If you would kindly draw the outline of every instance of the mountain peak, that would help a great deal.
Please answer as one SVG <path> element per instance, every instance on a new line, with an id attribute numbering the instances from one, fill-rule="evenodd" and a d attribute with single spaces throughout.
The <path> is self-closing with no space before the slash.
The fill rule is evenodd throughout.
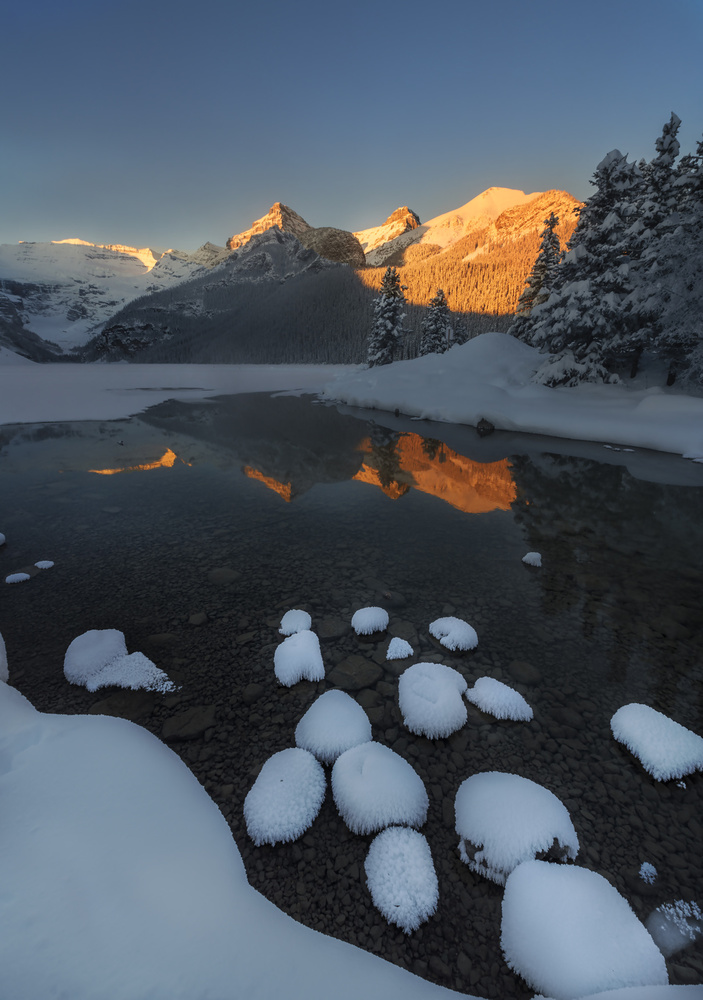
<path id="1" fill-rule="evenodd" d="M 249 230 L 234 235 L 227 240 L 226 247 L 232 251 L 247 243 L 255 235 L 277 226 L 284 232 L 289 232 L 298 237 L 312 228 L 302 217 L 289 207 L 280 202 L 275 202 L 265 215 L 254 221 Z"/>

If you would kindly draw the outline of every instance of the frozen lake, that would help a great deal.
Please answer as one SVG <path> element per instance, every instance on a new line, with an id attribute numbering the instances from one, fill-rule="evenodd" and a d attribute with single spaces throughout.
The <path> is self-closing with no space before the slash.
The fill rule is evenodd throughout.
<path id="1" fill-rule="evenodd" d="M 576 863 L 606 875 L 644 920 L 657 905 L 680 898 L 702 900 L 703 775 L 657 784 L 610 734 L 610 718 L 624 703 L 643 702 L 702 734 L 703 467 L 673 456 L 502 433 L 480 440 L 473 429 L 311 404 L 308 398 L 250 395 L 161 405 L 128 420 L 0 427 L 0 527 L 9 541 L 0 551 L 1 578 L 49 558 L 56 565 L 19 586 L 3 586 L 0 625 L 7 647 L 12 681 L 41 711 L 122 714 L 169 740 L 212 795 L 230 824 L 253 885 L 302 922 L 359 945 L 440 984 L 486 997 L 531 998 L 533 992 L 503 962 L 499 944 L 502 889 L 471 871 L 459 860 L 453 810 L 455 791 L 467 776 L 485 770 L 509 771 L 535 780 L 555 793 L 568 808 L 582 846 Z M 371 903 L 362 867 L 371 837 L 352 835 L 339 818 L 329 794 L 311 831 L 294 844 L 255 848 L 246 833 L 241 805 L 260 768 L 271 754 L 292 745 L 295 725 L 318 694 L 336 686 L 346 689 L 367 709 L 375 739 L 408 758 L 423 779 L 431 799 L 426 833 L 439 879 L 439 912 L 410 936 L 387 924 Z M 417 660 L 437 660 L 458 669 L 470 683 L 487 674 L 518 689 L 535 710 L 532 723 L 498 721 L 470 706 L 468 725 L 447 739 L 430 741 L 407 731 L 398 710 L 397 674 Z M 121 628 L 130 651 L 142 650 L 182 686 L 176 695 L 86 690 L 68 685 L 61 669 L 69 641 L 90 628 Z M 322 641 L 326 681 L 281 688 L 272 673 L 279 619 L 288 608 L 306 608 Z M 467 619 L 480 635 L 476 651 L 451 655 L 430 637 L 427 625 L 444 614 Z M 390 612 L 389 633 L 381 640 L 355 635 L 348 624 L 355 609 L 379 604 Z M 703 951 L 700 942 L 668 961 L 671 983 L 703 981 Z M 417 654 L 412 660 L 385 662 L 388 635 L 408 638 Z M 528 550 L 542 553 L 542 569 L 526 567 L 520 559 Z M 660 873 L 652 886 L 638 876 L 645 860 Z"/>

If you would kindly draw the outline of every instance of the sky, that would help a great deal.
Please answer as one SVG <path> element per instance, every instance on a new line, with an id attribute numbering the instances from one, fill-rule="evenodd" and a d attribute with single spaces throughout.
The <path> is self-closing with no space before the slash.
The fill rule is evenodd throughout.
<path id="1" fill-rule="evenodd" d="M 0 112 L 0 244 L 79 237 L 92 242 L 193 249 L 207 241 L 222 245 L 282 200 L 312 225 L 356 230 L 380 224 L 395 208 L 407 204 L 424 220 L 462 205 L 492 185 L 538 192 L 558 187 L 584 200 L 595 166 L 611 148 L 651 160 L 656 138 L 673 110 L 682 118 L 681 152 L 693 151 L 703 132 L 703 5 L 700 0 L 481 0 L 358 0 L 351 4 L 303 0 L 228 0 L 110 0 L 10 0 L 3 12 L 2 106 Z"/>

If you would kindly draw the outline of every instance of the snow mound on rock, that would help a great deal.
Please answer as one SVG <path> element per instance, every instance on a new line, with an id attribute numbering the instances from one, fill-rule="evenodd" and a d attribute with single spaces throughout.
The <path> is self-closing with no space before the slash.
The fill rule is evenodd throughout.
<path id="1" fill-rule="evenodd" d="M 645 769 L 657 780 L 662 781 L 685 776 L 703 768 L 703 738 L 647 705 L 632 703 L 622 707 L 611 717 L 611 728 L 614 738 L 625 745 L 640 761 Z"/>
<path id="2" fill-rule="evenodd" d="M 7 682 L 9 678 L 9 673 L 7 656 L 5 643 L 1 633 L 0 634 L 0 681 L 4 681 Z"/>
<path id="3" fill-rule="evenodd" d="M 463 620 L 455 617 L 451 616 L 437 619 L 429 625 L 430 634 L 440 641 L 442 645 L 453 651 L 474 649 L 478 643 L 478 636 L 473 627 Z"/>
<path id="4" fill-rule="evenodd" d="M 248 834 L 257 846 L 296 840 L 311 826 L 318 814 L 326 793 L 326 779 L 322 766 L 309 751 L 301 748 L 288 748 L 275 754 L 266 761 L 244 802 L 244 815 Z"/>
<path id="5" fill-rule="evenodd" d="M 346 750 L 338 757 L 333 767 L 331 777 L 334 800 L 341 817 L 352 832 L 362 834 L 372 833 L 394 824 L 420 827 L 425 821 L 429 804 L 428 796 L 421 778 L 407 761 L 389 748 L 373 741 Z"/>
<path id="6" fill-rule="evenodd" d="M 665 903 L 656 908 L 646 921 L 646 928 L 662 953 L 667 958 L 693 943 L 703 934 L 703 913 L 696 902 L 679 899 L 669 903 Z"/>
<path id="7" fill-rule="evenodd" d="M 54 566 L 54 562 L 50 560 L 41 560 L 34 563 L 35 567 L 42 570 L 50 569 Z"/>
<path id="8" fill-rule="evenodd" d="M 466 699 L 474 704 L 483 711 L 491 714 L 500 719 L 507 719 L 515 721 L 530 721 L 533 717 L 533 710 L 524 697 L 508 685 L 489 677 L 482 677 L 477 679 L 473 687 L 466 692 Z"/>
<path id="9" fill-rule="evenodd" d="M 351 624 L 357 634 L 362 635 L 372 634 L 377 631 L 382 631 L 387 628 L 389 620 L 389 616 L 387 611 L 379 607 L 371 606 L 360 609 L 354 613 L 351 620 Z"/>
<path id="10" fill-rule="evenodd" d="M 530 566 L 537 567 L 541 567 L 542 563 L 542 558 L 540 553 L 536 552 L 527 552 L 522 558 L 523 563 Z"/>
<path id="11" fill-rule="evenodd" d="M 64 658 L 64 675 L 70 683 L 86 687 L 90 692 L 109 686 L 165 692 L 175 690 L 175 686 L 164 672 L 139 651 L 128 655 L 123 632 L 115 629 L 88 630 L 70 643 Z"/>
<path id="12" fill-rule="evenodd" d="M 371 724 L 363 708 L 347 693 L 337 690 L 331 690 L 324 693 L 314 702 L 301 719 L 295 730 L 295 739 L 296 745 L 310 751 L 321 761 L 328 764 L 334 762 L 339 755 L 352 747 L 370 741 L 372 736 Z"/>
<path id="13" fill-rule="evenodd" d="M 466 691 L 467 684 L 461 673 L 443 664 L 421 662 L 411 666 L 404 671 L 399 680 L 399 706 L 406 726 L 412 732 L 432 739 L 447 736 L 464 726 L 467 718 L 467 711 L 461 695 Z"/>
<path id="14" fill-rule="evenodd" d="M 508 876 L 502 904 L 501 944 L 506 963 L 534 989 L 555 1000 L 573 1000 L 595 992 L 631 986 L 667 985 L 668 977 L 663 956 L 626 901 L 607 880 L 595 872 L 578 867 L 557 865 L 539 861 L 526 861 Z"/>
<path id="15" fill-rule="evenodd" d="M 299 681 L 304 679 L 314 682 L 324 679 L 325 672 L 320 647 L 319 639 L 316 634 L 308 630 L 304 630 L 295 633 L 286 638 L 276 649 L 274 655 L 274 673 L 279 682 L 285 686 L 291 686 Z"/>
<path id="16" fill-rule="evenodd" d="M 312 622 L 311 615 L 303 610 L 297 609 L 291 609 L 284 614 L 280 624 L 279 633 L 285 636 L 289 636 L 301 631 L 310 630 Z"/>
<path id="17" fill-rule="evenodd" d="M 422 834 L 406 827 L 390 827 L 382 832 L 372 841 L 365 862 L 366 876 L 373 903 L 389 923 L 397 925 L 407 934 L 415 930 L 436 911 L 438 899 L 438 882 L 428 842 Z"/>
<path id="18" fill-rule="evenodd" d="M 403 659 L 413 655 L 413 648 L 411 644 L 404 639 L 399 637 L 393 637 L 389 643 L 386 655 L 386 660 L 392 660 Z"/>
<path id="19" fill-rule="evenodd" d="M 8 584 L 16 584 L 21 582 L 25 582 L 30 579 L 30 575 L 26 573 L 22 572 L 17 572 L 9 575 L 5 577 L 5 582 Z"/>
<path id="20" fill-rule="evenodd" d="M 500 885 L 504 884 L 508 875 L 520 864 L 534 858 L 537 853 L 552 849 L 555 841 L 560 855 L 573 860 L 578 855 L 579 841 L 567 809 L 552 792 L 531 780 L 515 774 L 492 771 L 474 774 L 461 783 L 455 798 L 455 829 L 460 838 L 460 855 L 470 868 Z M 478 849 L 472 857 L 467 850 L 467 842 Z"/>

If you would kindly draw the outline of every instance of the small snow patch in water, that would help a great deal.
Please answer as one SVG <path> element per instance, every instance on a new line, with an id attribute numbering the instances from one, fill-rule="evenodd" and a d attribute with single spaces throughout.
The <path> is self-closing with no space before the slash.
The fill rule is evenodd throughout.
<path id="1" fill-rule="evenodd" d="M 50 560 L 41 560 L 34 563 L 35 567 L 44 570 L 52 568 L 54 566 L 54 562 Z"/>
<path id="2" fill-rule="evenodd" d="M 266 761 L 244 802 L 244 815 L 248 834 L 257 846 L 296 840 L 311 826 L 318 814 L 326 793 L 326 779 L 322 766 L 309 751 L 301 748 L 288 748 L 275 754 Z"/>
<path id="3" fill-rule="evenodd" d="M 351 624 L 357 634 L 362 635 L 371 634 L 378 631 L 382 631 L 387 628 L 389 620 L 389 616 L 387 611 L 379 607 L 372 606 L 360 609 L 352 615 Z"/>
<path id="4" fill-rule="evenodd" d="M 639 873 L 641 879 L 648 884 L 653 884 L 657 877 L 657 870 L 655 866 L 648 862 L 642 862 Z"/>
<path id="5" fill-rule="evenodd" d="M 312 622 L 311 616 L 303 610 L 295 609 L 291 609 L 284 614 L 280 624 L 279 633 L 285 636 L 289 636 L 301 631 L 310 630 Z"/>
<path id="6" fill-rule="evenodd" d="M 489 677 L 482 677 L 477 679 L 473 687 L 466 692 L 466 699 L 474 704 L 483 711 L 491 714 L 500 719 L 516 721 L 531 721 L 533 717 L 533 711 L 531 707 L 521 694 L 502 682 Z"/>
<path id="7" fill-rule="evenodd" d="M 536 567 L 538 568 L 542 566 L 542 558 L 540 553 L 536 552 L 527 552 L 522 558 L 523 563 L 530 566 Z"/>
<path id="8" fill-rule="evenodd" d="M 438 882 L 429 845 L 425 837 L 417 831 L 403 827 L 391 827 L 379 834 L 371 843 L 365 862 L 367 880 L 373 903 L 389 923 L 395 924 L 408 934 L 415 930 L 436 911 L 438 899 Z"/>
<path id="9" fill-rule="evenodd" d="M 413 655 L 413 649 L 410 643 L 399 637 L 393 637 L 390 641 L 387 651 L 386 660 L 392 660 L 403 659 Z"/>
<path id="10" fill-rule="evenodd" d="M 14 584 L 26 581 L 30 579 L 30 575 L 22 572 L 11 574 L 5 577 L 5 582 L 8 584 Z"/>
<path id="11" fill-rule="evenodd" d="M 474 649 L 478 644 L 478 636 L 473 627 L 463 620 L 455 617 L 451 616 L 438 619 L 429 624 L 430 634 L 440 641 L 441 645 L 453 651 Z"/>

